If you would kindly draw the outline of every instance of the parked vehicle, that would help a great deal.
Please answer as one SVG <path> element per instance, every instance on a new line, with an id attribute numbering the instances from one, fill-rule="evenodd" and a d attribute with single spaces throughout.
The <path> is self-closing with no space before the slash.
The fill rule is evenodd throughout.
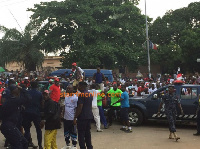
<path id="1" fill-rule="evenodd" d="M 129 115 L 130 123 L 133 125 L 140 125 L 146 121 L 147 120 L 162 120 L 166 119 L 166 116 L 164 112 L 164 105 L 162 109 L 163 110 L 159 117 L 157 114 L 158 110 L 158 108 L 162 99 L 161 98 L 161 93 L 166 90 L 167 87 L 168 89 L 168 85 L 159 89 L 151 94 L 147 96 L 135 97 L 130 97 L 130 110 Z M 196 113 L 198 105 L 199 100 L 198 96 L 200 93 L 200 85 L 182 84 L 176 84 L 178 85 L 174 85 L 174 86 L 176 90 L 176 94 L 181 100 L 182 107 L 185 115 L 181 115 L 181 111 L 177 108 L 177 120 L 184 121 L 195 121 L 197 116 Z"/>
<path id="2" fill-rule="evenodd" d="M 71 69 L 60 69 L 58 70 L 57 70 L 49 74 L 49 76 L 60 76 L 64 74 L 65 74 L 68 78 L 71 73 Z M 113 82 L 113 77 L 112 70 L 101 69 L 101 74 L 102 72 L 107 79 L 108 77 L 108 81 Z M 94 73 L 98 72 L 97 71 L 96 69 L 83 69 L 84 73 L 85 71 L 85 76 L 86 78 L 93 77 Z"/>

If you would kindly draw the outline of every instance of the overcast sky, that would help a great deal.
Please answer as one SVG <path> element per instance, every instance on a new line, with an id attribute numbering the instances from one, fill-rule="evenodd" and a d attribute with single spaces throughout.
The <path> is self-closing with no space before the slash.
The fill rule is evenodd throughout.
<path id="1" fill-rule="evenodd" d="M 0 0 L 0 25 L 3 25 L 7 27 L 8 28 L 16 28 L 20 30 L 20 25 L 22 29 L 23 29 L 29 21 L 29 18 L 31 14 L 31 12 L 27 12 L 26 10 L 27 8 L 31 8 L 33 7 L 35 3 L 40 3 L 40 1 L 52 1 L 50 0 Z M 154 19 L 154 20 L 159 16 L 163 16 L 167 10 L 173 9 L 171 10 L 173 10 L 184 7 L 187 7 L 189 3 L 197 1 L 200 1 L 198 0 L 146 0 L 147 2 L 147 15 Z M 145 12 L 145 0 L 141 0 L 139 6 L 139 7 L 142 11 L 143 15 Z M 17 23 L 15 20 L 15 19 L 18 21 L 19 25 Z M 12 15 L 13 13 L 13 17 Z"/>

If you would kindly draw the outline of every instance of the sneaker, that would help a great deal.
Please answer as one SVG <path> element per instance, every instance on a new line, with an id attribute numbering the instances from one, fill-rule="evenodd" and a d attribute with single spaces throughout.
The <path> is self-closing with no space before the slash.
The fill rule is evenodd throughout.
<path id="1" fill-rule="evenodd" d="M 97 130 L 97 132 L 103 132 L 103 130 L 99 129 L 101 130 Z"/>
<path id="2" fill-rule="evenodd" d="M 77 147 L 75 146 L 73 146 L 69 149 L 77 149 Z"/>
<path id="3" fill-rule="evenodd" d="M 126 128 L 122 128 L 124 127 L 120 128 L 121 129 L 119 130 L 126 131 Z"/>
<path id="4" fill-rule="evenodd" d="M 128 129 L 124 132 L 128 133 L 132 133 L 132 129 Z"/>
<path id="5" fill-rule="evenodd" d="M 68 145 L 66 146 L 65 146 L 62 148 L 60 149 L 71 149 L 71 147 L 72 146 Z"/>
<path id="6" fill-rule="evenodd" d="M 107 125 L 103 127 L 105 128 L 103 129 L 108 129 L 108 125 Z"/>

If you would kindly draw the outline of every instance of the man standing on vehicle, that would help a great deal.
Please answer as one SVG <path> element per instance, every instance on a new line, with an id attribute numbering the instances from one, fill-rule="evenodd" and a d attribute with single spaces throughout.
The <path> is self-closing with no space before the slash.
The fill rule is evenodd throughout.
<path id="1" fill-rule="evenodd" d="M 113 103 L 114 103 L 119 100 L 122 93 L 122 92 L 121 90 L 117 88 L 117 84 L 114 84 L 113 89 L 111 89 L 107 92 L 107 96 L 110 97 L 111 97 L 111 99 L 110 110 L 108 112 L 109 126 L 113 125 L 112 124 L 112 120 L 114 113 L 115 110 L 119 110 L 120 109 L 120 105 L 122 104 L 118 103 L 117 103 L 113 105 Z"/>
<path id="2" fill-rule="evenodd" d="M 123 127 L 119 130 L 122 130 L 128 133 L 131 133 L 132 131 L 132 127 L 131 129 L 128 115 L 130 105 L 129 104 L 129 96 L 127 92 L 126 93 L 126 88 L 124 84 L 123 86 L 122 84 L 121 89 L 123 93 L 121 94 L 121 98 L 117 101 L 114 103 L 112 104 L 115 105 L 117 103 L 121 102 L 120 116 L 123 124 Z M 126 128 L 127 126 L 128 128 L 128 129 Z"/>
<path id="3" fill-rule="evenodd" d="M 97 83 L 100 87 L 100 90 L 104 91 L 104 86 L 103 81 L 105 81 L 105 77 L 103 73 L 101 73 L 100 68 L 99 66 L 97 69 L 97 73 L 94 73 L 93 77 L 93 81 L 94 81 L 96 85 Z"/>
<path id="4" fill-rule="evenodd" d="M 73 88 L 74 86 L 76 90 L 77 88 L 78 83 L 84 80 L 85 76 L 84 71 L 79 67 L 78 67 L 76 63 L 72 63 L 72 78 L 74 79 L 73 84 Z"/>
<path id="5" fill-rule="evenodd" d="M 172 135 L 173 134 L 175 138 L 176 141 L 180 139 L 175 132 L 176 132 L 175 124 L 176 120 L 176 113 L 177 115 L 176 107 L 177 103 L 178 105 L 181 110 L 181 114 L 183 115 L 183 111 L 182 107 L 180 103 L 180 98 L 179 100 L 175 93 L 174 86 L 170 86 L 168 87 L 169 91 L 169 92 L 164 94 L 164 95 L 161 96 L 162 100 L 159 107 L 158 112 L 158 116 L 160 115 L 160 111 L 162 107 L 163 104 L 165 104 L 165 114 L 166 114 L 169 125 L 169 130 L 170 132 L 169 139 L 174 139 Z"/>

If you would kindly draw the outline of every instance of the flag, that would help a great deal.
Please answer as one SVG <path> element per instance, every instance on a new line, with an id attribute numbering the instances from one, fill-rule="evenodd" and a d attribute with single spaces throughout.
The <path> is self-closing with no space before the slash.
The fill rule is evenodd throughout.
<path id="1" fill-rule="evenodd" d="M 153 44 L 149 39 L 149 48 L 152 49 L 157 50 L 157 48 L 156 44 Z"/>

